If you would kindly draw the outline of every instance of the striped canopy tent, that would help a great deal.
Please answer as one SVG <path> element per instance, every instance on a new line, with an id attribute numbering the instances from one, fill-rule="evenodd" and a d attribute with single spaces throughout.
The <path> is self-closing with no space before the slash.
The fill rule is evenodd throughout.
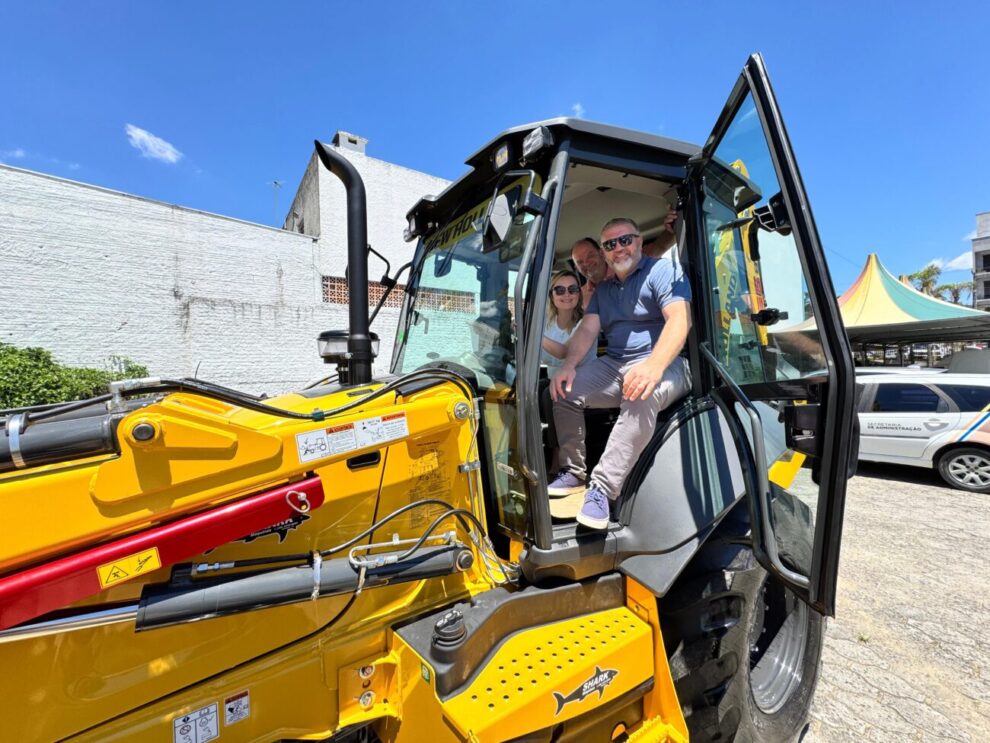
<path id="1" fill-rule="evenodd" d="M 919 343 L 986 340 L 990 338 L 990 313 L 956 305 L 919 292 L 913 287 L 901 282 L 881 264 L 876 254 L 870 254 L 863 270 L 855 282 L 837 299 L 847 333 L 852 343 Z M 815 330 L 814 320 L 810 319 L 799 325 L 784 329 L 788 332 Z"/>

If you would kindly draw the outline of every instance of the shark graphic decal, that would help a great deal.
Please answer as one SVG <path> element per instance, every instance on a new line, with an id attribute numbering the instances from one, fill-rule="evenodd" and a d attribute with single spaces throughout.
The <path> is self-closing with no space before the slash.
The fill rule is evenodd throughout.
<path id="1" fill-rule="evenodd" d="M 605 688 L 613 681 L 618 674 L 618 670 L 612 669 L 602 669 L 596 665 L 594 674 L 577 688 L 566 696 L 559 692 L 552 692 L 557 705 L 555 716 L 559 715 L 564 706 L 570 702 L 581 701 L 597 690 L 600 700 L 603 696 Z"/>

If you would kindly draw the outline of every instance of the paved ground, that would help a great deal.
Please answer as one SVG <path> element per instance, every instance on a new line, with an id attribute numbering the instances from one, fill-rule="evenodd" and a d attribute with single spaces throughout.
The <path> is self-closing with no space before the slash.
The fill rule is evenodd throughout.
<path id="1" fill-rule="evenodd" d="M 840 571 L 837 617 L 829 622 L 821 679 L 813 706 L 812 725 L 802 743 L 925 741 L 963 741 L 978 743 L 990 740 L 990 559 L 990 497 L 948 489 L 934 473 L 908 468 L 864 463 L 849 487 Z"/>

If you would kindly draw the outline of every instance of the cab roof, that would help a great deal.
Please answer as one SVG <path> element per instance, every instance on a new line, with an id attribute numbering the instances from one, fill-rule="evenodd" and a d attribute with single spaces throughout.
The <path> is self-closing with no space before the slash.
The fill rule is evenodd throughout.
<path id="1" fill-rule="evenodd" d="M 557 143 L 566 134 L 601 152 L 636 150 L 640 158 L 655 152 L 657 159 L 669 164 L 675 164 L 683 171 L 689 159 L 701 151 L 699 146 L 682 141 L 634 130 L 571 117 L 559 117 L 516 126 L 501 132 L 464 160 L 470 169 L 446 188 L 440 195 L 423 196 L 407 214 L 407 218 L 417 214 L 427 224 L 446 204 L 459 202 L 461 197 L 474 185 L 494 175 L 491 154 L 497 146 L 507 141 L 519 152 L 523 138 L 535 128 L 548 127 Z"/>
<path id="2" fill-rule="evenodd" d="M 480 163 L 487 162 L 490 153 L 496 145 L 507 139 L 513 139 L 519 135 L 524 136 L 534 129 L 544 126 L 554 131 L 565 128 L 577 132 L 603 138 L 612 139 L 622 142 L 639 144 L 669 153 L 681 154 L 687 159 L 700 152 L 701 148 L 686 142 L 639 131 L 571 117 L 558 117 L 517 126 L 503 131 L 466 159 L 465 164 L 477 168 Z"/>

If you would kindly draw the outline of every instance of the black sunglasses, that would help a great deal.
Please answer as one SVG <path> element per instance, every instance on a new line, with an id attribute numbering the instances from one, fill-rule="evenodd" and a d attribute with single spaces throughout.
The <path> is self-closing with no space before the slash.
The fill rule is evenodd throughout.
<path id="1" fill-rule="evenodd" d="M 581 291 L 579 285 L 559 286 L 554 286 L 552 290 L 555 295 L 559 296 L 563 296 L 567 294 L 577 294 Z"/>
<path id="2" fill-rule="evenodd" d="M 610 252 L 620 245 L 623 247 L 628 247 L 640 235 L 637 233 L 629 233 L 616 238 L 602 241 L 601 246 L 606 252 Z"/>

